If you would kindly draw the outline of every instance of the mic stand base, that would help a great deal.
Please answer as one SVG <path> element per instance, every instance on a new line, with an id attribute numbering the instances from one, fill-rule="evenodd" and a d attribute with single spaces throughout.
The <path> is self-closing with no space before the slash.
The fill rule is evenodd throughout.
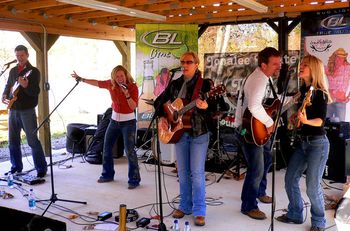
<path id="1" fill-rule="evenodd" d="M 158 231 L 167 231 L 165 224 L 162 222 L 161 222 L 158 227 Z"/>

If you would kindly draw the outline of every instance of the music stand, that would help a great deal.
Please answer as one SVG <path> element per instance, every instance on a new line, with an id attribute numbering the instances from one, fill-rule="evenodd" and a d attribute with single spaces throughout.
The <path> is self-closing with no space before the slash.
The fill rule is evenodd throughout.
<path id="1" fill-rule="evenodd" d="M 43 216 L 51 205 L 51 204 L 57 202 L 55 201 L 60 201 L 74 203 L 87 204 L 87 202 L 62 199 L 60 199 L 58 198 L 56 193 L 55 192 L 54 185 L 53 168 L 52 153 L 50 149 L 49 153 L 50 167 L 51 187 L 51 197 L 48 199 L 41 200 L 37 200 L 38 202 L 45 201 L 50 201 L 50 202 L 44 211 L 41 216 Z M 49 127 L 49 119 L 50 117 L 56 110 L 61 104 L 75 88 L 78 84 L 79 84 L 80 80 L 78 77 L 76 80 L 76 83 L 72 88 L 57 105 L 44 119 L 38 127 L 34 132 L 35 134 L 46 122 Z M 51 142 L 51 137 L 49 136 L 48 137 L 50 140 L 50 144 Z"/>

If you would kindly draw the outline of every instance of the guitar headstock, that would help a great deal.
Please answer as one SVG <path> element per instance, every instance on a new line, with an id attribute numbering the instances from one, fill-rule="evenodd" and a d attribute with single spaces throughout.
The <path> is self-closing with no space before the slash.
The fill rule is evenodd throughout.
<path id="1" fill-rule="evenodd" d="M 226 92 L 226 88 L 225 85 L 221 84 L 217 86 L 212 88 L 208 93 L 208 94 L 209 97 L 213 97 L 221 95 L 225 93 Z"/>

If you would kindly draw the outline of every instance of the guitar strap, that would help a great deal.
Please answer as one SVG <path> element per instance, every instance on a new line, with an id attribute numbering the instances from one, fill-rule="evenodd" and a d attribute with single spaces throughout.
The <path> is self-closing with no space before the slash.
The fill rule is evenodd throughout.
<path id="1" fill-rule="evenodd" d="M 273 84 L 270 77 L 269 76 L 269 81 L 270 87 L 272 91 L 274 99 L 277 99 L 278 97 L 273 85 Z"/>
<path id="2" fill-rule="evenodd" d="M 200 75 L 196 75 L 198 76 L 198 79 L 197 79 L 193 94 L 191 100 L 192 101 L 198 98 L 199 97 L 199 93 L 202 87 L 203 81 L 203 77 L 202 79 Z"/>

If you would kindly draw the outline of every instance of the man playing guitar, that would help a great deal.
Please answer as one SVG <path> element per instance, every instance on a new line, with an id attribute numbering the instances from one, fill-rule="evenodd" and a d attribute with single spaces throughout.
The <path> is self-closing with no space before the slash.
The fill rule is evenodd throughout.
<path id="1" fill-rule="evenodd" d="M 237 131 L 241 129 L 241 132 L 236 134 L 238 143 L 241 146 L 247 162 L 247 171 L 242 191 L 241 198 L 242 202 L 241 207 L 241 212 L 246 215 L 254 219 L 266 219 L 265 213 L 259 210 L 257 199 L 258 199 L 263 203 L 272 203 L 272 198 L 266 195 L 266 190 L 267 182 L 266 175 L 272 163 L 272 156 L 270 150 L 270 141 L 267 141 L 263 146 L 257 145 L 253 142 L 249 142 L 244 138 L 246 131 L 242 131 L 242 119 L 244 111 L 248 109 L 252 116 L 263 124 L 266 128 L 268 134 L 271 134 L 274 130 L 274 121 L 265 109 L 263 104 L 266 91 L 273 84 L 269 83 L 270 76 L 278 76 L 281 66 L 281 54 L 274 48 L 268 47 L 258 53 L 258 66 L 250 76 L 248 76 L 244 83 L 243 90 L 240 95 L 235 116 L 235 126 Z"/>
<path id="2" fill-rule="evenodd" d="M 9 146 L 11 163 L 12 165 L 10 171 L 13 174 L 22 172 L 23 168 L 21 148 L 21 143 L 20 134 L 22 129 L 24 130 L 28 143 L 31 148 L 34 165 L 38 177 L 45 177 L 47 170 L 47 164 L 44 153 L 36 132 L 37 126 L 37 118 L 35 108 L 38 103 L 38 96 L 40 92 L 39 84 L 40 82 L 40 74 L 39 70 L 31 65 L 28 60 L 29 55 L 28 50 L 25 46 L 20 45 L 15 48 L 16 57 L 19 64 L 10 70 L 9 77 L 2 96 L 2 102 L 8 106 L 9 110 Z M 17 84 L 18 88 L 13 89 Z"/>

